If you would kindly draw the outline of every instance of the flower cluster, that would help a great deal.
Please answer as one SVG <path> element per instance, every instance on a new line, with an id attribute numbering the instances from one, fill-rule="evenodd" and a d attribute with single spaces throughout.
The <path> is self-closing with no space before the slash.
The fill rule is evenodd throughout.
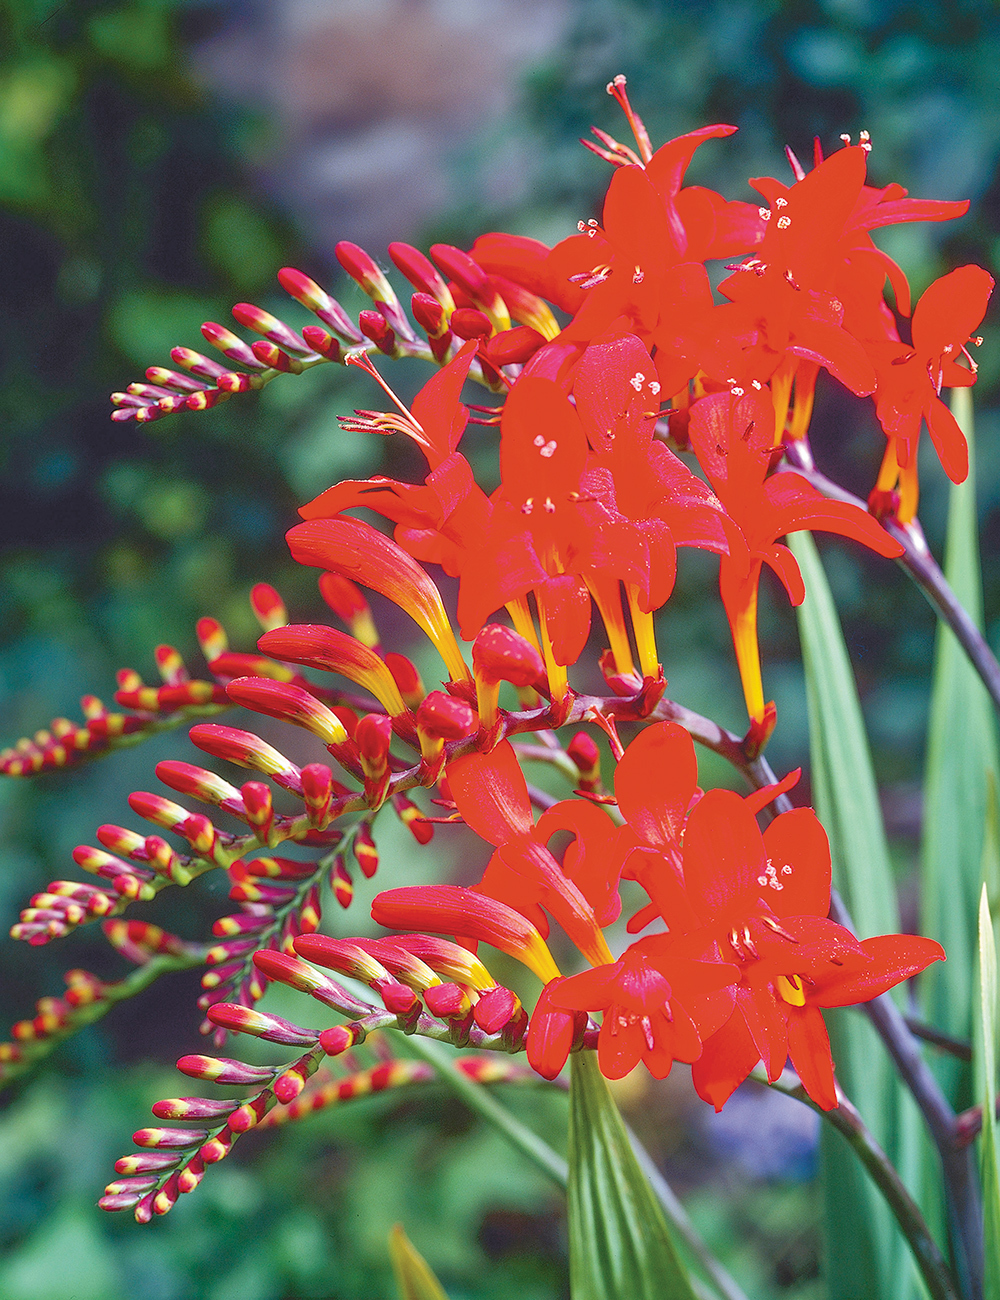
<path id="1" fill-rule="evenodd" d="M 909 199 L 899 185 L 869 186 L 867 137 L 803 166 L 789 153 L 794 180 L 753 179 L 762 204 L 733 201 L 683 180 L 696 149 L 735 128 L 709 125 L 653 150 L 618 77 L 609 87 L 633 127 L 635 149 L 599 131 L 595 151 L 614 167 L 601 215 L 552 248 L 522 236 L 486 233 L 468 250 L 391 245 L 392 262 L 414 288 L 408 315 L 384 273 L 362 249 L 341 243 L 337 257 L 373 303 L 356 321 L 302 272 L 282 270 L 281 286 L 319 321 L 298 330 L 250 303 L 233 309 L 238 322 L 261 337 L 251 345 L 214 322 L 202 330 L 227 365 L 185 348 L 115 398 L 115 419 L 148 422 L 181 409 L 202 409 L 323 362 L 358 365 L 381 387 L 394 409 L 356 411 L 345 427 L 408 436 L 426 458 L 426 474 L 413 484 L 379 476 L 335 484 L 304 506 L 287 539 L 294 560 L 320 570 L 320 592 L 343 626 L 290 625 L 276 592 L 257 588 L 255 604 L 265 629 L 256 655 L 231 655 L 215 622 L 200 626 L 211 681 L 192 682 L 174 650 L 160 650 L 161 689 L 126 673 L 117 700 L 134 713 L 59 725 L 0 758 L 8 775 L 67 763 L 122 734 L 230 704 L 307 730 L 322 760 L 300 766 L 249 730 L 202 722 L 190 734 L 204 752 L 254 772 L 240 788 L 200 766 L 167 762 L 156 769 L 163 783 L 244 823 L 238 834 L 157 794 L 133 795 L 136 813 L 187 842 L 179 854 L 163 838 L 102 826 L 102 849 L 80 848 L 77 861 L 110 882 L 100 889 L 57 882 L 30 907 L 15 933 L 38 943 L 217 867 L 227 871 L 240 912 L 217 922 L 205 983 L 206 1031 L 244 1031 L 310 1050 L 257 1110 L 232 1102 L 228 1132 L 297 1097 L 322 1054 L 338 1055 L 380 1024 L 512 1052 L 524 1048 L 538 1073 L 554 1078 L 572 1050 L 595 1045 L 603 1073 L 618 1078 L 641 1061 L 659 1078 L 678 1060 L 691 1063 L 700 1095 L 718 1107 L 760 1061 L 774 1080 L 789 1058 L 819 1106 L 838 1104 L 822 1009 L 867 1000 L 944 956 L 936 942 L 900 934 L 860 940 L 830 919 L 830 859 L 825 833 L 810 809 L 780 812 L 761 832 L 756 820 L 796 777 L 748 795 L 698 788 L 689 713 L 668 699 L 653 618 L 672 594 L 679 546 L 713 552 L 750 723 L 743 739 L 707 726 L 700 731 L 761 784 L 758 757 L 777 720 L 764 688 L 757 633 L 758 587 L 766 565 L 797 605 L 806 596 L 797 563 L 780 538 L 803 528 L 837 533 L 890 558 L 902 551 L 882 521 L 909 526 L 917 510 L 917 442 L 923 421 L 951 478 L 967 473 L 965 440 L 939 393 L 976 379 L 968 348 L 994 283 L 982 268 L 963 266 L 934 282 L 912 310 L 906 276 L 873 242 L 871 231 L 894 223 L 959 217 L 966 204 Z M 412 887 L 381 892 L 372 913 L 396 938 L 342 941 L 317 935 L 326 884 L 344 907 L 353 894 L 347 852 L 369 876 L 379 861 L 371 826 L 388 806 L 426 843 L 434 820 L 462 820 L 495 851 L 476 888 Z M 826 497 L 784 458 L 791 443 L 803 453 L 820 370 L 860 397 L 871 396 L 888 445 L 868 509 Z M 441 654 L 441 688 L 428 690 L 410 660 L 382 648 L 363 588 L 404 609 Z M 356 1020 L 320 1033 L 251 1010 L 270 979 L 290 984 Z M 200 1179 L 206 1155 L 181 1169 L 176 1154 L 140 1164 L 142 1186 L 109 1192 L 108 1207 L 172 1201 Z M 572 781 L 576 796 L 550 805 L 527 789 L 515 738 L 528 733 Z M 532 1015 L 472 955 L 481 941 L 520 959 L 544 984 Z M 438 365 L 409 408 L 396 397 L 372 361 L 370 351 Z M 470 421 L 498 431 L 499 486 L 479 484 L 461 443 Z M 595 610 L 609 646 L 599 659 L 608 695 L 582 695 L 570 679 L 592 632 Z M 620 915 L 623 878 L 645 895 L 627 930 L 644 934 L 616 957 L 604 932 Z M 586 731 L 561 748 L 557 728 L 595 723 L 618 758 L 612 795 L 603 786 L 597 746 Z M 564 976 L 545 942 L 554 920 L 591 969 Z M 374 989 L 381 1005 L 358 1002 L 308 964 L 328 966 Z M 191 1153 L 208 1137 L 171 1129 L 145 1145 Z M 457 633 L 428 565 L 457 580 Z M 435 789 L 446 814 L 432 819 L 406 796 L 415 787 Z M 484 407 L 462 402 L 467 381 L 480 382 L 496 399 Z M 312 862 L 273 856 L 285 840 L 319 854 Z M 721 258 L 729 272 L 713 294 L 708 265 Z M 223 1114 L 202 1098 L 180 1118 Z M 388 521 L 392 535 L 354 516 L 362 508 Z M 618 739 L 617 722 L 640 724 L 627 750 Z M 297 802 L 295 813 L 278 812 L 271 786 Z M 256 1082 L 227 1061 L 227 1082 Z M 557 832 L 571 841 L 561 856 L 548 847 Z"/>

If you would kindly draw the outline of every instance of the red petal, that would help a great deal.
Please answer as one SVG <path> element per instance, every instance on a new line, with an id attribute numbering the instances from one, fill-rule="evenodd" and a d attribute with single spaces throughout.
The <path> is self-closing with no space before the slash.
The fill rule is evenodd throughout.
<path id="1" fill-rule="evenodd" d="M 697 762 L 691 737 L 678 723 L 664 722 L 645 728 L 628 746 L 615 774 L 615 791 L 621 813 L 635 834 L 649 845 L 666 847 L 679 847 L 685 816 L 697 786 Z"/>
<path id="2" fill-rule="evenodd" d="M 452 796 L 463 818 L 475 833 L 492 845 L 499 846 L 518 836 L 530 835 L 535 828 L 525 779 L 510 742 L 504 741 L 488 754 L 473 753 L 454 760 L 446 766 L 447 776 Z"/>
<path id="3" fill-rule="evenodd" d="M 955 347 L 964 344 L 983 319 L 995 281 L 983 268 L 967 264 L 934 281 L 922 295 L 914 310 L 912 320 L 912 336 L 914 349 L 924 358 L 937 359 L 948 345 Z"/>
<path id="4" fill-rule="evenodd" d="M 943 468 L 953 482 L 960 483 L 967 478 L 969 466 L 968 447 L 962 430 L 949 408 L 939 399 L 934 396 L 925 409 L 924 414 L 929 431 Z"/>
<path id="5" fill-rule="evenodd" d="M 732 791 L 715 789 L 707 792 L 690 813 L 684 838 L 684 876 L 686 890 L 704 923 L 727 927 L 740 921 L 755 903 L 761 891 L 756 879 L 765 872 L 766 858 L 764 843 L 756 822 L 740 796 Z"/>
<path id="6" fill-rule="evenodd" d="M 471 341 L 464 344 L 455 357 L 423 386 L 413 400 L 411 411 L 426 433 L 430 446 L 427 450 L 427 457 L 432 469 L 455 450 L 468 421 L 468 412 L 458 399 L 477 350 L 477 342 Z"/>
<path id="7" fill-rule="evenodd" d="M 812 809 L 802 808 L 777 816 L 765 830 L 763 838 L 769 864 L 775 868 L 775 878 L 784 888 L 779 892 L 769 888 L 766 893 L 770 907 L 779 916 L 812 915 L 825 918 L 830 906 L 831 863 L 829 844 L 825 831 Z"/>
<path id="8" fill-rule="evenodd" d="M 885 935 L 863 940 L 860 945 L 871 960 L 867 963 L 859 963 L 852 968 L 846 961 L 841 972 L 833 974 L 814 990 L 810 991 L 809 1000 L 821 1006 L 844 1006 L 867 1001 L 924 969 L 934 961 L 946 959 L 941 944 L 922 936 L 906 935 Z"/>
<path id="9" fill-rule="evenodd" d="M 821 1013 L 814 1008 L 807 1006 L 802 1008 L 790 1007 L 787 1014 L 788 1048 L 792 1063 L 806 1092 L 825 1111 L 838 1106 L 829 1038 Z"/>
<path id="10" fill-rule="evenodd" d="M 734 1013 L 722 1028 L 704 1042 L 701 1056 L 692 1065 L 692 1080 L 699 1096 L 720 1111 L 731 1094 L 747 1077 L 760 1060 L 760 1054 L 740 1014 Z"/>

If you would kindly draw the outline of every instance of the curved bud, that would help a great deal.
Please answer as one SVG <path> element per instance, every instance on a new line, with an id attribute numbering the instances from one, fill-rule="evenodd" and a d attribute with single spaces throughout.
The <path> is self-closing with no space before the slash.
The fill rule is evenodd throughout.
<path id="1" fill-rule="evenodd" d="M 207 723 L 194 726 L 189 733 L 192 742 L 204 751 L 244 767 L 263 772 L 273 777 L 277 783 L 297 793 L 301 792 L 300 770 L 269 744 L 252 733 L 216 724 Z"/>
<path id="2" fill-rule="evenodd" d="M 355 344 L 362 342 L 362 337 L 351 319 L 337 301 L 331 297 L 311 278 L 294 268 L 286 267 L 278 271 L 278 280 L 287 293 L 303 305 L 348 343 Z"/>
<path id="3" fill-rule="evenodd" d="M 304 688 L 263 678 L 245 677 L 228 683 L 227 692 L 233 701 L 259 713 L 303 727 L 332 747 L 347 744 L 349 739 L 347 732 L 340 720 L 330 709 Z"/>
<path id="4" fill-rule="evenodd" d="M 432 258 L 439 268 L 455 282 L 459 287 L 489 319 L 498 333 L 511 328 L 510 316 L 505 303 L 487 274 L 468 254 L 453 246 L 437 243 L 430 248 Z"/>
<path id="5" fill-rule="evenodd" d="M 284 661 L 337 673 L 356 683 L 373 695 L 392 717 L 406 715 L 407 709 L 391 672 L 382 658 L 355 638 L 324 625 L 290 625 L 265 633 L 257 644 L 267 654 Z M 317 708 L 329 713 L 324 706 L 314 701 Z M 297 725 L 309 725 L 304 720 Z M 301 690 L 303 697 L 309 693 Z"/>
<path id="6" fill-rule="evenodd" d="M 546 983 L 560 974 L 546 944 L 535 927 L 521 915 L 505 904 L 467 888 L 451 886 L 418 886 L 389 890 L 377 896 L 372 905 L 372 917 L 379 924 L 392 929 L 416 929 L 460 936 L 488 943 L 520 961 Z"/>
<path id="7" fill-rule="evenodd" d="M 409 613 L 433 642 L 444 660 L 453 681 L 467 680 L 469 676 L 437 587 L 419 564 L 392 540 L 371 526 L 352 519 L 311 519 L 292 528 L 286 536 L 293 558 L 299 563 L 334 571 L 378 592 Z"/>

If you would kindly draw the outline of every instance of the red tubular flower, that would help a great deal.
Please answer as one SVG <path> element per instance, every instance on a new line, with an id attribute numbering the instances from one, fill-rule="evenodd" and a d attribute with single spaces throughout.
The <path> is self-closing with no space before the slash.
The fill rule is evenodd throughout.
<path id="1" fill-rule="evenodd" d="M 691 409 L 690 438 L 700 462 L 727 512 L 726 531 L 730 547 L 720 560 L 720 590 L 730 624 L 748 711 L 762 744 L 769 707 L 765 706 L 757 638 L 757 595 L 762 565 L 767 564 L 782 582 L 793 604 L 800 604 L 806 595 L 797 563 L 787 547 L 775 543 L 777 538 L 809 527 L 856 539 L 885 557 L 895 558 L 903 549 L 864 512 L 848 504 L 828 500 L 799 475 L 786 471 L 767 477 L 774 442 L 774 410 L 765 390 L 759 387 L 716 394 L 698 400 Z"/>
<path id="2" fill-rule="evenodd" d="M 257 644 L 267 653 L 278 659 L 341 674 L 370 692 L 394 718 L 406 715 L 407 709 L 395 680 L 385 661 L 375 652 L 353 637 L 324 625 L 290 625 L 265 633 Z"/>
<path id="3" fill-rule="evenodd" d="M 899 485 L 902 500 L 898 514 L 903 523 L 912 519 L 917 506 L 917 450 L 921 421 L 925 421 L 943 468 L 954 483 L 964 481 L 968 472 L 968 451 L 963 433 L 948 407 L 939 399 L 942 387 L 969 387 L 976 381 L 976 366 L 965 349 L 970 337 L 983 319 L 995 280 L 981 267 L 970 265 L 959 268 L 933 282 L 918 301 L 912 317 L 912 347 L 890 342 L 872 348 L 878 373 L 877 414 L 889 441 L 876 490 L 885 493 Z M 958 363 L 963 354 L 970 360 L 970 369 Z"/>
<path id="4" fill-rule="evenodd" d="M 719 1108 L 760 1059 L 772 1080 L 778 1077 L 790 1052 L 810 1095 L 823 1107 L 836 1105 L 828 1040 L 816 1007 L 860 1002 L 897 984 L 945 955 L 936 942 L 913 936 L 884 936 L 861 943 L 847 930 L 826 918 L 830 896 L 830 857 L 826 835 L 811 809 L 800 809 L 778 816 L 761 835 L 747 803 L 731 791 L 709 790 L 689 815 L 684 839 L 683 862 L 685 889 L 702 927 L 676 941 L 679 954 L 736 963 L 741 975 L 732 1016 L 706 1043 L 692 1073 L 699 1093 Z"/>
<path id="5" fill-rule="evenodd" d="M 447 767 L 448 784 L 457 807 L 470 828 L 498 849 L 478 887 L 481 892 L 497 897 L 529 917 L 544 935 L 548 928 L 538 908 L 543 907 L 555 918 L 591 964 L 598 965 L 612 960 L 593 903 L 602 909 L 605 925 L 617 915 L 617 876 L 610 882 L 605 871 L 576 872 L 577 880 L 571 879 L 544 845 L 556 829 L 577 829 L 559 818 L 558 805 L 535 827 L 525 781 L 510 742 L 503 742 L 487 755 L 471 753 L 451 762 Z M 612 838 L 615 829 L 601 810 L 582 801 L 568 801 L 584 817 L 593 816 L 606 827 L 605 843 Z M 595 860 L 582 854 L 583 860 L 591 864 Z"/>

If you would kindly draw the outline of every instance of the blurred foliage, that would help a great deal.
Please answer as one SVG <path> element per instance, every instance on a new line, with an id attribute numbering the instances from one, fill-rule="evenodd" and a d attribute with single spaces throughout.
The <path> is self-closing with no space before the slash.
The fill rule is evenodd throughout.
<path id="1" fill-rule="evenodd" d="M 274 270 L 290 261 L 329 284 L 331 272 L 300 245 L 293 213 L 265 194 L 252 166 L 273 131 L 260 105 L 222 105 L 190 78 L 183 49 L 249 6 L 157 0 L 1 0 L 0 22 L 0 238 L 6 254 L 0 336 L 0 733 L 8 741 L 74 709 L 81 692 L 111 693 L 114 669 L 128 663 L 149 675 L 158 641 L 191 651 L 196 617 L 219 616 L 241 649 L 257 635 L 245 598 L 253 581 L 274 581 L 299 619 L 322 617 L 312 575 L 289 564 L 282 537 L 298 505 L 339 477 L 388 471 L 405 478 L 414 464 L 395 442 L 341 432 L 334 416 L 372 401 L 369 386 L 330 367 L 270 386 L 261 397 L 144 428 L 109 422 L 107 397 L 181 343 L 197 347 L 202 320 L 227 322 L 232 301 L 276 302 Z M 153 1099 L 178 1089 L 164 1062 L 197 1048 L 195 974 L 155 988 L 64 1048 L 41 1077 L 23 1084 L 0 1112 L 0 1294 L 13 1300 L 281 1300 L 392 1294 L 386 1235 L 399 1219 L 452 1298 L 557 1297 L 565 1292 L 561 1209 L 551 1189 L 441 1092 L 371 1099 L 246 1144 L 164 1221 L 138 1231 L 128 1217 L 102 1217 L 91 1204 Z M 971 197 L 974 210 L 959 224 L 906 226 L 884 238 L 918 290 L 955 264 L 993 261 L 1000 239 L 1000 14 L 988 0 L 574 0 L 564 43 L 530 73 L 519 107 L 452 160 L 463 205 L 436 218 L 427 236 L 463 244 L 484 228 L 510 228 L 554 242 L 599 208 L 608 168 L 574 142 L 594 123 L 621 136 L 624 128 L 603 85 L 621 70 L 656 142 L 709 121 L 733 121 L 741 133 L 700 151 L 692 178 L 745 198 L 748 174 L 786 175 L 785 141 L 807 160 L 816 134 L 829 151 L 843 132 L 872 131 L 874 181 L 899 180 L 920 197 Z M 761 1129 L 752 1109 L 725 1151 L 714 1148 L 710 1123 L 672 1086 L 633 1090 L 632 1114 L 684 1193 L 699 1227 L 754 1300 L 815 1300 L 824 1293 L 817 1276 L 816 1197 L 801 1161 L 742 1174 L 731 1143 L 752 1149 Z M 836 546 L 825 552 L 861 685 L 903 877 L 911 870 L 934 618 L 899 572 Z M 155 760 L 193 756 L 179 735 L 67 776 L 0 786 L 0 897 L 5 928 L 27 895 L 66 873 L 73 844 L 91 840 L 96 821 L 129 821 L 126 793 L 149 785 Z M 671 693 L 735 727 L 742 709 L 710 562 L 685 554 L 663 641 Z M 808 745 L 795 624 L 784 602 L 763 595 L 765 674 L 781 714 L 770 756 L 783 769 L 803 761 Z M 1000 636 L 1000 421 L 995 410 L 1000 342 L 988 319 L 978 396 L 987 625 Z M 821 387 L 815 424 L 818 460 L 834 478 L 866 494 L 884 445 L 873 416 L 830 383 Z M 108 952 L 85 932 L 50 950 L 6 944 L 1 1012 L 7 1024 L 58 987 L 67 964 L 116 971 Z M 387 876 L 397 844 L 406 881 L 455 871 L 459 852 L 447 844 L 413 855 L 403 833 L 382 845 Z M 166 920 L 182 934 L 200 935 L 223 906 L 222 886 L 211 877 Z M 511 1101 L 541 1128 L 561 1132 L 564 1099 L 519 1095 Z M 943 527 L 944 485 L 928 463 L 921 516 L 936 547 Z M 498 158 L 523 174 L 517 204 L 491 197 Z M 415 365 L 391 375 L 404 397 L 422 381 Z M 383 606 L 385 638 L 397 644 L 411 633 Z M 705 763 L 705 782 L 732 780 L 719 763 Z M 367 895 L 361 890 L 347 923 L 361 926 Z M 485 456 L 488 436 L 474 431 L 472 449 Z"/>

